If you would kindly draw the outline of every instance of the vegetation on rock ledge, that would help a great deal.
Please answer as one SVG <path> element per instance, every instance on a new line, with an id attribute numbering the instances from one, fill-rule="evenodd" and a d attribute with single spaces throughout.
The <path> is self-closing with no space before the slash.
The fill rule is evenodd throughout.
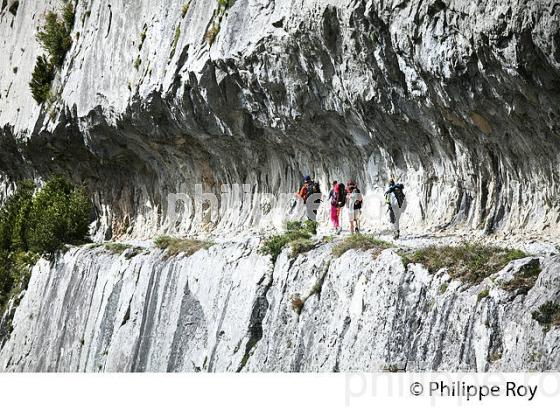
<path id="1" fill-rule="evenodd" d="M 339 257 L 347 251 L 351 249 L 356 249 L 365 251 L 368 250 L 372 250 L 375 258 L 384 250 L 395 246 L 392 243 L 377 239 L 372 235 L 357 233 L 349 236 L 339 243 L 334 246 L 332 250 L 333 255 Z"/>
<path id="2" fill-rule="evenodd" d="M 37 39 L 40 43 L 47 53 L 48 57 L 43 55 L 38 57 L 32 75 L 32 81 L 29 83 L 33 97 L 39 105 L 49 100 L 52 81 L 54 80 L 56 68 L 62 67 L 66 55 L 72 44 L 71 33 L 74 24 L 75 16 L 75 10 L 72 1 L 67 1 L 62 10 L 62 16 L 52 10 L 46 13 L 44 25 L 37 34 Z"/>
<path id="3" fill-rule="evenodd" d="M 234 0 L 217 0 L 218 8 L 214 11 L 214 15 L 213 20 L 205 34 L 205 38 L 209 46 L 211 47 L 215 40 L 220 30 L 222 20 L 225 15 L 227 10 L 234 4 Z"/>
<path id="4" fill-rule="evenodd" d="M 62 248 L 63 244 L 79 244 L 87 240 L 89 225 L 91 218 L 91 204 L 83 187 L 76 187 L 61 177 L 53 177 L 47 181 L 43 188 L 35 192 L 35 184 L 31 181 L 22 181 L 13 196 L 9 197 L 0 211 L 0 312 L 4 309 L 7 302 L 15 292 L 26 288 L 29 278 L 30 268 L 36 261 L 39 254 L 50 254 Z"/>
<path id="5" fill-rule="evenodd" d="M 317 233 L 317 223 L 313 221 L 307 221 L 303 222 L 295 221 L 289 221 L 286 226 L 286 233 L 275 235 L 265 240 L 261 248 L 261 253 L 269 255 L 272 257 L 272 261 L 274 264 L 285 246 L 291 245 L 292 249 L 292 256 L 310 250 L 314 245 L 310 238 Z"/>
<path id="6" fill-rule="evenodd" d="M 183 253 L 187 256 L 191 256 L 196 252 L 202 249 L 208 249 L 214 244 L 213 242 L 193 239 L 174 238 L 174 237 L 164 235 L 156 238 L 154 242 L 157 247 L 161 249 L 166 249 L 169 256 L 174 256 Z"/>
<path id="7" fill-rule="evenodd" d="M 404 264 L 413 263 L 418 263 L 424 265 L 431 273 L 435 273 L 441 269 L 447 268 L 449 274 L 452 278 L 461 280 L 468 283 L 477 284 L 490 275 L 497 272 L 510 262 L 514 260 L 523 258 L 527 256 L 522 250 L 510 249 L 467 243 L 467 244 L 455 246 L 437 246 L 433 245 L 422 249 L 417 250 L 411 253 L 402 255 Z"/>
<path id="8" fill-rule="evenodd" d="M 544 329 L 546 331 L 550 330 L 551 327 L 555 327 L 560 326 L 560 304 L 549 301 L 540 306 L 538 310 L 532 312 L 533 319 L 537 321 Z"/>
<path id="9" fill-rule="evenodd" d="M 506 283 L 501 286 L 504 290 L 511 292 L 516 291 L 519 293 L 527 293 L 536 283 L 538 277 L 541 272 L 540 260 L 537 258 L 531 260 L 520 268 L 518 272 L 514 275 L 513 279 Z"/>

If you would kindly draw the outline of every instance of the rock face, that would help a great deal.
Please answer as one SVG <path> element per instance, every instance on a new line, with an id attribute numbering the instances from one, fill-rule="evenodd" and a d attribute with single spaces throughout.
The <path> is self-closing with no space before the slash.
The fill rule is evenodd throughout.
<path id="1" fill-rule="evenodd" d="M 280 223 L 288 202 L 280 201 L 272 207 L 257 200 L 220 200 L 221 213 L 213 225 L 196 223 L 184 212 L 176 220 L 169 215 L 168 195 L 179 192 L 193 193 L 196 182 L 206 191 L 219 193 L 222 184 L 249 184 L 254 192 L 294 192 L 303 174 L 313 174 L 326 189 L 331 179 L 356 178 L 370 199 L 366 204 L 367 225 L 380 228 L 377 197 L 391 174 L 405 183 L 409 200 L 408 217 L 403 221 L 409 231 L 443 228 L 558 234 L 560 166 L 560 6 L 557 0 L 526 1 L 522 0 L 377 0 L 236 0 L 220 12 L 217 0 L 122 1 L 94 0 L 78 2 L 71 49 L 52 87 L 57 99 L 52 107 L 38 106 L 32 101 L 28 86 L 35 59 L 42 52 L 34 37 L 45 10 L 58 8 L 59 1 L 21 0 L 15 9 L 6 1 L 0 11 L 0 94 L 0 198 L 9 194 L 19 179 L 61 173 L 88 184 L 97 205 L 96 237 L 152 235 L 156 232 L 233 232 L 251 227 L 256 230 Z M 251 216 L 258 209 L 266 210 L 260 224 Z"/>
<path id="2" fill-rule="evenodd" d="M 43 259 L 35 267 L 29 287 L 14 316 L 12 335 L 0 350 L 0 368 L 5 371 L 266 371 L 425 370 L 506 371 L 557 370 L 560 366 L 560 328 L 553 328 L 546 332 L 530 315 L 543 303 L 560 297 L 560 256 L 540 258 L 541 272 L 535 286 L 528 292 L 508 292 L 500 285 L 509 282 L 531 258 L 514 262 L 479 285 L 470 287 L 448 277 L 444 271 L 432 276 L 420 265 L 403 266 L 401 258 L 389 249 L 375 259 L 371 253 L 352 250 L 337 258 L 331 256 L 331 243 L 292 259 L 286 250 L 273 267 L 268 258 L 255 252 L 255 240 L 240 243 L 224 243 L 186 257 L 167 258 L 160 250 L 148 249 L 137 255 L 130 249 L 118 256 L 102 248 L 74 248 L 53 264 Z M 298 294 L 305 302 L 299 314 L 293 308 Z"/>
<path id="3" fill-rule="evenodd" d="M 301 208 L 288 212 L 290 197 L 272 199 L 264 194 L 294 193 L 305 173 L 316 177 L 325 192 L 332 180 L 356 179 L 365 195 L 364 228 L 377 231 L 386 226 L 382 193 L 390 175 L 405 183 L 408 207 L 401 224 L 406 233 L 443 230 L 559 235 L 560 214 L 560 5 L 557 0 L 229 0 L 226 7 L 213 0 L 82 0 L 77 3 L 72 46 L 52 85 L 52 104 L 35 105 L 28 86 L 36 58 L 43 52 L 35 38 L 46 11 L 60 8 L 60 0 L 0 1 L 0 205 L 23 178 L 42 180 L 56 172 L 88 186 L 95 205 L 94 239 L 151 237 L 157 233 L 204 234 L 238 238 L 189 257 L 167 258 L 160 250 L 115 255 L 101 248 L 74 248 L 52 264 L 43 259 L 34 269 L 30 285 L 12 321 L 13 331 L 0 350 L 0 368 L 9 371 L 251 371 L 423 370 L 560 370 L 559 329 L 544 330 L 530 315 L 541 303 L 560 299 L 559 257 L 543 257 L 539 281 L 527 294 L 506 292 L 499 286 L 524 264 L 518 261 L 479 286 L 467 287 L 441 273 L 433 276 L 420 266 L 404 267 L 399 256 L 388 249 L 378 259 L 353 250 L 334 260 L 327 244 L 293 260 L 284 252 L 273 267 L 257 250 L 257 240 L 240 241 L 241 233 L 250 238 L 301 214 Z M 202 192 L 218 194 L 217 210 L 201 206 L 196 219 L 190 211 L 198 183 Z M 188 194 L 184 205 L 176 204 L 177 194 Z M 299 316 L 298 310 L 298 293 L 305 301 Z M 234 184 L 247 185 L 235 193 Z"/>

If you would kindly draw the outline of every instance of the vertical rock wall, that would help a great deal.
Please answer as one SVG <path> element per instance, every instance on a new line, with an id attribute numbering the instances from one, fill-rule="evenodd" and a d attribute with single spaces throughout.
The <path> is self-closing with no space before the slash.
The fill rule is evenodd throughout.
<path id="1" fill-rule="evenodd" d="M 442 229 L 545 233 L 558 234 L 559 202 L 560 8 L 555 0 L 529 1 L 487 0 L 475 3 L 467 0 L 344 1 L 324 0 L 287 1 L 237 0 L 224 10 L 213 0 L 122 1 L 94 0 L 78 2 L 72 47 L 52 87 L 58 98 L 52 107 L 36 106 L 27 87 L 36 56 L 42 52 L 34 37 L 46 10 L 56 8 L 59 2 L 22 0 L 13 14 L 8 3 L 0 12 L 2 55 L 0 62 L 0 197 L 5 197 L 18 179 L 61 173 L 88 184 L 96 201 L 98 237 L 151 235 L 159 231 L 232 233 L 251 227 L 258 231 L 280 223 L 288 205 L 284 201 L 271 208 L 254 199 L 232 209 L 227 200 L 216 224 L 202 225 L 181 214 L 177 227 L 169 217 L 168 194 L 182 191 L 193 195 L 196 182 L 219 194 L 222 184 L 245 183 L 260 192 L 294 192 L 303 174 L 313 174 L 327 190 L 329 180 L 354 177 L 371 197 L 366 203 L 366 223 L 375 230 L 383 227 L 373 196 L 381 194 L 388 177 L 394 176 L 406 183 L 409 201 L 406 230 L 419 231 Z M 261 207 L 270 211 L 259 225 L 250 214 Z"/>

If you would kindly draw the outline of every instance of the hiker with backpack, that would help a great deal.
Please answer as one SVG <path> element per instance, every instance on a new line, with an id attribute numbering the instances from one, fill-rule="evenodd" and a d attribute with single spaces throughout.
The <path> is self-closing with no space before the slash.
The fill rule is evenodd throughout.
<path id="1" fill-rule="evenodd" d="M 332 189 L 330 190 L 328 198 L 331 206 L 330 211 L 330 219 L 334 229 L 337 234 L 340 227 L 339 220 L 339 214 L 337 206 L 337 191 L 338 183 L 335 179 L 332 184 Z"/>
<path id="2" fill-rule="evenodd" d="M 354 180 L 350 180 L 347 184 L 347 197 L 348 199 L 346 205 L 348 209 L 348 213 L 350 224 L 350 231 L 353 235 L 353 233 L 359 233 L 360 230 L 359 221 L 361 214 L 361 210 L 363 202 L 363 196 L 357 186 Z"/>
<path id="3" fill-rule="evenodd" d="M 346 202 L 346 189 L 344 184 L 333 180 L 332 188 L 329 194 L 329 198 L 331 206 L 331 221 L 337 234 L 341 233 L 340 220 L 341 209 L 345 206 Z"/>
<path id="4" fill-rule="evenodd" d="M 297 194 L 303 201 L 306 207 L 306 211 L 307 217 L 310 220 L 316 221 L 317 212 L 319 205 L 321 201 L 321 192 L 319 183 L 312 180 L 310 176 L 305 176 L 303 184 Z M 292 210 L 294 206 L 293 204 Z"/>
<path id="5" fill-rule="evenodd" d="M 385 193 L 385 201 L 388 206 L 389 219 L 395 231 L 394 235 L 394 239 L 399 239 L 400 235 L 400 227 L 399 222 L 402 214 L 406 208 L 406 198 L 404 192 L 404 185 L 400 183 L 395 183 L 394 179 L 390 179 L 388 189 Z"/>

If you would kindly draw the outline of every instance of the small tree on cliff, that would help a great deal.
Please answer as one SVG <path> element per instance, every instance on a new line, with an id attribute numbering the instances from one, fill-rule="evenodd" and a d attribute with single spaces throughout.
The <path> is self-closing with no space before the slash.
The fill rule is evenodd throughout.
<path id="1" fill-rule="evenodd" d="M 30 84 L 31 91 L 34 99 L 40 104 L 48 100 L 52 82 L 55 76 L 55 69 L 62 67 L 66 55 L 72 44 L 71 32 L 74 24 L 75 16 L 75 10 L 72 2 L 68 1 L 64 6 L 62 12 L 62 16 L 52 11 L 47 12 L 44 25 L 37 34 L 37 39 L 47 53 L 47 56 L 41 55 L 37 59 Z"/>

